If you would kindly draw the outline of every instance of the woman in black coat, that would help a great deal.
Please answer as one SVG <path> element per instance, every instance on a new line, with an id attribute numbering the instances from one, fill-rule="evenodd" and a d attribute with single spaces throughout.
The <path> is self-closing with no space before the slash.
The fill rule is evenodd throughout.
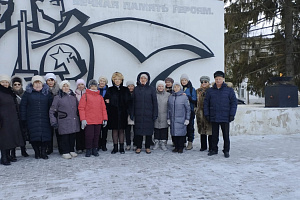
<path id="1" fill-rule="evenodd" d="M 22 98 L 20 105 L 20 112 L 23 125 L 25 123 L 27 127 L 29 132 L 29 140 L 35 152 L 35 158 L 38 159 L 38 158 L 49 159 L 46 153 L 46 149 L 50 141 L 52 136 L 51 132 L 52 130 L 50 125 L 49 112 L 50 107 L 52 103 L 52 95 L 50 94 L 48 85 L 45 82 L 43 77 L 37 75 L 33 77 L 31 83 L 27 85 L 26 90 Z"/>
<path id="2" fill-rule="evenodd" d="M 145 149 L 146 147 L 146 153 L 149 154 L 151 153 L 150 146 L 154 129 L 154 122 L 158 116 L 158 108 L 156 92 L 155 88 L 149 85 L 150 81 L 150 76 L 148 72 L 141 72 L 137 77 L 137 85 L 134 90 L 133 95 L 133 110 L 134 108 L 132 119 L 134 118 L 135 124 L 135 128 L 136 140 L 137 146 L 136 153 L 140 153 L 142 146 L 143 136 L 146 136 Z"/>
<path id="3" fill-rule="evenodd" d="M 110 153 L 114 154 L 118 152 L 118 140 L 120 145 L 120 146 L 119 150 L 121 154 L 125 154 L 124 147 L 124 130 L 125 130 L 127 126 L 128 112 L 128 108 L 131 96 L 128 88 L 123 86 L 123 82 L 124 78 L 122 74 L 118 72 L 115 72 L 112 76 L 112 80 L 113 86 L 108 88 L 107 92 L 105 96 L 105 100 L 107 104 L 108 120 L 108 128 L 112 130 L 113 141 L 114 145 L 113 151 Z"/>
<path id="4" fill-rule="evenodd" d="M 10 77 L 6 75 L 0 75 L 0 140 L 1 160 L 1 164 L 6 165 L 10 165 L 10 161 L 17 161 L 16 160 L 11 160 L 9 154 L 11 149 L 20 146 L 24 146 L 24 143 L 21 131 L 19 118 L 18 111 L 18 104 L 16 99 L 16 95 L 13 92 L 10 86 Z"/>

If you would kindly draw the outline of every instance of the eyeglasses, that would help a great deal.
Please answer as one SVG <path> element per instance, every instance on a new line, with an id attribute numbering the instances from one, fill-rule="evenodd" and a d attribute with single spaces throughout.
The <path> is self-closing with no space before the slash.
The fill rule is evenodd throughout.
<path id="1" fill-rule="evenodd" d="M 206 81 L 201 81 L 201 84 L 205 83 L 209 83 Z"/>
<path id="2" fill-rule="evenodd" d="M 22 84 L 18 83 L 14 83 L 16 84 L 13 84 L 13 86 L 20 86 Z"/>

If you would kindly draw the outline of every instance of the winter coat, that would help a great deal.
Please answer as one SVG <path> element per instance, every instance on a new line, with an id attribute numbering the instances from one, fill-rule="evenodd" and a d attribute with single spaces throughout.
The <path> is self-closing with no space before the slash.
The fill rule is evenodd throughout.
<path id="1" fill-rule="evenodd" d="M 197 106 L 195 109 L 196 118 L 197 122 L 198 133 L 201 134 L 210 135 L 212 134 L 212 130 L 211 123 L 207 121 L 204 115 L 203 107 L 204 101 L 206 94 L 206 90 L 209 89 L 209 85 L 207 88 L 202 88 L 204 87 L 199 88 L 196 90 L 197 96 Z"/>
<path id="2" fill-rule="evenodd" d="M 25 91 L 24 91 L 22 87 L 20 90 L 16 91 L 13 90 L 13 91 L 16 95 L 16 98 L 19 105 L 21 101 L 21 99 Z"/>
<path id="3" fill-rule="evenodd" d="M 55 82 L 53 87 L 51 89 L 49 86 L 49 91 L 52 96 L 53 97 L 57 95 L 58 95 L 60 88 L 59 89 L 59 84 L 56 82 Z"/>
<path id="4" fill-rule="evenodd" d="M 109 103 L 107 103 L 108 123 L 108 128 L 111 129 L 126 129 L 127 125 L 128 115 L 128 110 L 131 96 L 128 88 L 123 86 L 122 84 L 118 87 L 113 84 L 113 86 L 108 88 L 108 89 L 105 95 L 105 99 L 109 99 Z"/>
<path id="5" fill-rule="evenodd" d="M 75 95 L 72 90 L 70 90 L 70 94 L 68 94 L 60 90 L 58 94 L 54 98 L 52 105 L 49 111 L 49 114 L 51 126 L 58 125 L 58 131 L 60 135 L 69 134 L 75 133 L 80 131 L 80 127 L 78 113 L 78 103 Z"/>
<path id="6" fill-rule="evenodd" d="M 129 117 L 134 115 L 132 114 L 133 110 L 133 93 L 130 93 L 130 99 L 128 113 L 128 118 L 127 122 L 128 120 L 128 125 L 134 125 L 134 121 Z"/>
<path id="7" fill-rule="evenodd" d="M 204 114 L 205 116 L 209 116 L 210 122 L 230 122 L 230 116 L 235 116 L 237 108 L 237 100 L 233 89 L 229 87 L 228 87 L 226 83 L 223 83 L 220 89 L 217 88 L 216 84 L 213 85 L 213 87 L 208 89 L 206 93 L 206 96 L 204 100 Z"/>
<path id="8" fill-rule="evenodd" d="M 183 86 L 184 93 L 185 93 L 189 100 L 190 105 L 191 109 L 191 111 L 194 111 L 194 107 L 196 106 L 197 102 L 197 95 L 195 90 L 190 81 L 187 82 L 189 83 L 185 86 Z"/>
<path id="9" fill-rule="evenodd" d="M 82 90 L 82 91 L 78 89 L 76 89 L 75 92 L 76 97 L 78 102 L 80 102 L 80 100 L 84 93 L 85 94 L 86 93 L 86 89 Z"/>
<path id="10" fill-rule="evenodd" d="M 155 121 L 154 128 L 160 129 L 164 128 L 168 128 L 167 119 L 167 106 L 169 97 L 171 94 L 165 91 L 161 92 L 157 91 L 157 95 L 158 111 L 158 117 Z"/>
<path id="11" fill-rule="evenodd" d="M 184 125 L 185 120 L 189 120 L 190 118 L 191 109 L 189 103 L 188 97 L 182 93 L 185 93 L 181 90 L 179 91 L 175 93 L 175 91 L 170 97 L 169 95 L 168 104 L 167 119 L 169 119 L 171 123 L 170 126 L 170 132 L 172 136 L 185 136 L 187 131 L 186 129 L 187 127 L 188 126 Z"/>
<path id="12" fill-rule="evenodd" d="M 102 124 L 104 120 L 108 120 L 106 108 L 103 97 L 100 95 L 99 91 L 96 92 L 89 89 L 87 89 L 85 94 L 82 97 L 79 103 L 78 110 L 79 110 L 80 120 L 86 120 L 88 125 L 91 124 Z"/>
<path id="13" fill-rule="evenodd" d="M 104 98 L 105 98 L 107 90 L 108 90 L 108 85 L 106 85 L 106 86 L 102 88 L 98 88 L 99 92 L 100 90 L 100 95 Z"/>
<path id="14" fill-rule="evenodd" d="M 133 113 L 135 124 L 135 134 L 138 135 L 149 135 L 147 136 L 153 135 L 154 127 L 154 121 L 157 119 L 158 113 L 157 98 L 155 88 L 149 85 L 150 80 L 150 76 L 149 73 L 145 72 L 141 72 L 137 77 L 137 85 L 134 90 L 133 95 Z M 143 86 L 140 82 L 140 78 L 141 74 L 147 74 L 148 78 L 148 82 L 144 85 Z"/>
<path id="15" fill-rule="evenodd" d="M 49 92 L 49 88 L 47 84 L 43 84 L 42 90 L 38 92 L 39 91 L 34 90 L 33 86 L 31 83 L 27 85 L 26 90 L 22 98 L 20 105 L 20 112 L 22 121 L 26 121 L 29 133 L 29 141 L 34 142 L 32 141 L 37 141 L 44 142 L 51 141 L 52 136 L 49 115 L 49 110 L 52 103 L 52 96 Z"/>
<path id="16" fill-rule="evenodd" d="M 10 149 L 21 146 L 24 146 L 24 141 L 22 135 L 19 118 L 18 105 L 16 98 L 16 96 L 13 92 L 11 88 L 12 87 L 5 88 L 4 86 L 0 85 L 0 150 L 5 150 Z"/>

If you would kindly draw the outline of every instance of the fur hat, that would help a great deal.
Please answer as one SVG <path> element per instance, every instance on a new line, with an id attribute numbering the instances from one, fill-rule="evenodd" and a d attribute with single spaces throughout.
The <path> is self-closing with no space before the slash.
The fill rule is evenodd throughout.
<path id="1" fill-rule="evenodd" d="M 78 79 L 76 82 L 76 86 L 80 85 L 78 84 L 82 84 L 86 85 L 85 81 L 82 79 Z"/>
<path id="2" fill-rule="evenodd" d="M 200 82 L 205 81 L 210 82 L 210 78 L 207 76 L 201 76 L 200 78 Z"/>
<path id="3" fill-rule="evenodd" d="M 108 79 L 106 77 L 102 76 L 100 76 L 98 80 L 99 83 L 101 79 L 104 79 L 105 81 L 106 86 L 108 83 Z"/>
<path id="4" fill-rule="evenodd" d="M 177 85 L 179 85 L 181 90 L 183 89 L 181 84 L 178 82 L 174 82 L 174 83 L 172 87 L 173 91 L 174 90 L 174 86 Z"/>
<path id="5" fill-rule="evenodd" d="M 128 87 L 130 85 L 134 85 L 135 87 L 134 81 L 130 81 L 132 80 L 126 82 L 126 87 Z"/>
<path id="6" fill-rule="evenodd" d="M 98 84 L 96 80 L 92 79 L 93 80 L 90 80 L 88 84 L 88 88 L 89 88 L 93 85 L 97 86 L 98 88 Z"/>
<path id="7" fill-rule="evenodd" d="M 56 80 L 56 75 L 52 73 L 47 73 L 44 77 L 46 82 L 48 79 L 54 79 L 55 82 Z"/>
<path id="8" fill-rule="evenodd" d="M 23 84 L 22 78 L 21 78 L 17 76 L 13 77 L 12 76 L 11 82 L 12 86 L 15 82 L 19 82 L 22 86 Z"/>
<path id="9" fill-rule="evenodd" d="M 225 76 L 224 72 L 220 71 L 216 71 L 214 74 L 214 78 L 218 77 L 222 77 L 225 78 Z"/>
<path id="10" fill-rule="evenodd" d="M 39 81 L 43 83 L 44 85 L 45 81 L 45 80 L 42 76 L 36 75 L 32 77 L 31 82 L 32 84 L 37 81 Z"/>
<path id="11" fill-rule="evenodd" d="M 156 89 L 159 85 L 163 85 L 165 88 L 165 82 L 161 80 L 158 80 L 156 83 Z"/>
<path id="12" fill-rule="evenodd" d="M 1 75 L 0 76 L 0 81 L 6 81 L 10 82 L 11 81 L 11 77 L 7 75 L 3 75 L 5 74 Z"/>
<path id="13" fill-rule="evenodd" d="M 180 78 L 180 81 L 182 81 L 182 79 L 187 79 L 185 80 L 189 81 L 189 78 L 187 74 L 182 74 Z"/>
<path id="14" fill-rule="evenodd" d="M 69 81 L 65 80 L 64 80 L 59 84 L 59 87 L 61 90 L 66 83 L 69 87 L 71 86 Z"/>
<path id="15" fill-rule="evenodd" d="M 168 82 L 172 82 L 173 85 L 174 81 L 171 77 L 167 77 L 165 80 L 165 82 L 170 81 Z"/>

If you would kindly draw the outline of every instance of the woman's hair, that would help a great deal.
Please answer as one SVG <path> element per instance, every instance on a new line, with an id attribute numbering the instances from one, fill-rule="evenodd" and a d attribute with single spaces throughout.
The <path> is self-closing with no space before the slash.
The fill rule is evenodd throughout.
<path id="1" fill-rule="evenodd" d="M 124 76 L 119 72 L 114 72 L 112 76 L 112 81 L 113 81 L 117 78 L 121 78 L 119 79 L 124 80 Z"/>

